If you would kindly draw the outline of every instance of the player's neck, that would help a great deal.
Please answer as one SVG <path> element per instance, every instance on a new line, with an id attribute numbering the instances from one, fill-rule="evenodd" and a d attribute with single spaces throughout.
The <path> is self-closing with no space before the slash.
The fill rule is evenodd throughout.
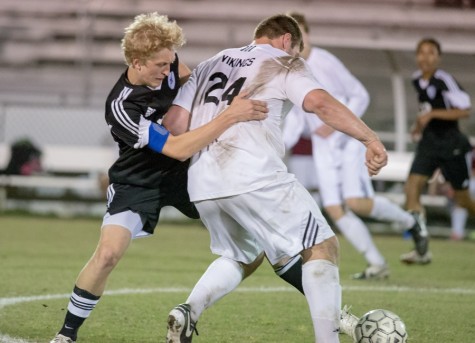
<path id="1" fill-rule="evenodd" d="M 132 85 L 137 85 L 139 80 L 138 77 L 138 76 L 135 71 L 134 68 L 130 67 L 127 70 L 126 75 L 127 81 Z"/>
<path id="2" fill-rule="evenodd" d="M 435 70 L 426 70 L 428 71 L 423 71 L 422 74 L 422 79 L 426 80 L 430 80 L 434 74 L 435 72 Z"/>

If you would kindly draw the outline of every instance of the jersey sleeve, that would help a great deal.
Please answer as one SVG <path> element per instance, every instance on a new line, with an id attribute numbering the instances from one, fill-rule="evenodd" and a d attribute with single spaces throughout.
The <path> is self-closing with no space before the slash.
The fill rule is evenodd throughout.
<path id="1" fill-rule="evenodd" d="M 444 96 L 449 102 L 452 108 L 463 109 L 469 109 L 471 106 L 471 101 L 469 96 L 459 85 L 452 75 L 448 73 L 444 72 L 440 72 L 440 77 L 444 82 L 447 88 L 447 92 L 444 92 Z"/>
<path id="2" fill-rule="evenodd" d="M 141 107 L 127 100 L 124 93 L 122 96 L 112 101 L 108 110 L 108 124 L 113 135 L 120 139 L 124 143 L 136 149 L 142 148 L 148 144 L 149 140 L 149 129 L 152 121 L 146 119 L 143 115 Z M 125 88 L 122 93 L 132 92 L 132 89 Z"/>
<path id="3" fill-rule="evenodd" d="M 292 67 L 287 74 L 285 81 L 285 91 L 288 98 L 293 104 L 301 108 L 303 107 L 303 103 L 306 95 L 311 91 L 317 89 L 324 89 L 324 87 L 316 80 L 306 62 L 302 59 L 297 59 L 292 63 Z"/>
<path id="4" fill-rule="evenodd" d="M 457 91 L 459 92 L 450 92 L 447 94 L 447 98 L 448 98 L 452 106 L 452 107 L 465 110 L 471 108 L 471 101 L 469 96 L 466 92 L 462 91 Z"/>
<path id="5" fill-rule="evenodd" d="M 343 104 L 359 117 L 363 116 L 369 104 L 370 99 L 369 94 L 366 89 L 362 84 L 346 67 L 336 56 L 328 54 L 330 57 L 328 61 L 330 63 L 329 70 L 331 70 L 333 76 L 338 80 L 338 84 L 341 89 L 341 94 L 344 94 L 344 99 L 341 99 Z"/>
<path id="6" fill-rule="evenodd" d="M 184 85 L 179 89 L 178 93 L 173 102 L 173 104 L 181 107 L 191 113 L 191 111 L 196 92 L 197 88 L 198 70 L 199 66 L 198 68 L 194 69 L 190 77 Z"/>

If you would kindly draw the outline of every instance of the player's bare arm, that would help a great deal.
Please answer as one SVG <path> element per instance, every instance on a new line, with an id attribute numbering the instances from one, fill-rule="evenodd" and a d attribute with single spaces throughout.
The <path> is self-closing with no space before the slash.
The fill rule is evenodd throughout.
<path id="1" fill-rule="evenodd" d="M 452 120 L 456 120 L 463 119 L 469 117 L 470 113 L 470 109 L 459 109 L 456 108 L 452 109 L 435 109 L 426 114 L 429 116 L 429 120 L 433 119 Z"/>
<path id="2" fill-rule="evenodd" d="M 262 120 L 266 118 L 268 110 L 265 102 L 257 100 L 245 99 L 243 94 L 239 94 L 234 100 L 230 106 L 222 112 L 213 120 L 207 124 L 178 136 L 170 135 L 168 131 L 158 133 L 163 141 L 162 146 L 161 153 L 173 158 L 184 161 L 189 158 L 221 135 L 224 131 L 237 122 L 257 120 Z M 172 106 L 166 116 L 172 117 L 172 113 L 178 114 L 177 117 L 181 118 L 185 118 L 188 111 L 178 106 Z"/>
<path id="3" fill-rule="evenodd" d="M 324 123 L 335 129 L 344 133 L 360 141 L 367 147 L 366 158 L 366 163 L 370 175 L 376 175 L 383 166 L 387 165 L 387 153 L 383 145 L 374 131 L 369 128 L 361 119 L 354 114 L 346 107 L 324 90 L 317 89 L 308 93 L 305 98 L 303 106 L 306 111 L 316 113 Z"/>
<path id="4" fill-rule="evenodd" d="M 241 92 L 233 101 L 230 107 L 221 113 L 230 116 L 236 116 L 236 122 L 251 120 L 260 120 L 260 118 L 254 119 L 249 119 L 249 115 L 253 115 L 252 110 L 258 115 L 261 111 L 267 113 L 267 107 L 265 103 L 261 101 L 250 100 L 246 99 L 248 93 Z M 179 106 L 174 105 L 170 108 L 164 118 L 162 124 L 172 135 L 176 136 L 187 132 L 189 128 L 190 116 L 189 111 Z"/>
<path id="5" fill-rule="evenodd" d="M 182 85 L 187 81 L 191 74 L 191 72 L 190 68 L 186 65 L 184 63 L 180 62 L 179 65 L 179 70 L 180 84 Z"/>
<path id="6" fill-rule="evenodd" d="M 188 131 L 189 127 L 190 119 L 190 115 L 189 111 L 188 111 L 183 108 L 179 106 L 171 106 L 167 113 L 163 119 L 162 124 L 172 135 L 176 136 L 184 133 Z"/>
<path id="7" fill-rule="evenodd" d="M 308 112 L 316 113 L 325 124 L 354 138 L 361 141 L 365 145 L 368 143 L 378 139 L 378 137 L 375 132 L 370 129 L 362 120 L 355 115 L 345 106 L 327 92 L 321 89 L 315 89 L 308 93 L 304 99 L 303 108 Z"/>

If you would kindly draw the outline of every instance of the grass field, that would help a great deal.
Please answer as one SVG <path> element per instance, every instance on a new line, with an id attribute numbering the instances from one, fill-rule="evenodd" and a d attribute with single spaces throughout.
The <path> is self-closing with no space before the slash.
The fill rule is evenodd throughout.
<path id="1" fill-rule="evenodd" d="M 364 268 L 364 260 L 341 238 L 342 252 L 340 273 L 343 289 L 343 303 L 353 305 L 353 312 L 358 316 L 373 308 L 385 308 L 399 314 L 406 324 L 411 343 L 467 343 L 475 341 L 475 289 L 475 242 L 454 242 L 434 239 L 430 244 L 435 258 L 429 266 L 403 266 L 398 261 L 399 254 L 408 250 L 412 244 L 397 236 L 376 236 L 375 240 L 388 259 L 392 274 L 388 280 L 367 282 L 350 280 L 349 275 Z M 69 296 L 77 274 L 93 251 L 97 241 L 100 219 L 62 219 L 9 215 L 0 217 L 0 343 L 48 342 L 61 325 Z M 189 291 L 214 257 L 208 250 L 208 234 L 198 222 L 189 223 L 161 225 L 154 237 L 135 241 L 109 280 L 108 291 L 81 329 L 78 342 L 96 343 L 137 342 L 165 342 L 167 313 L 178 303 L 185 301 Z M 313 342 L 313 331 L 305 298 L 275 276 L 268 265 L 263 265 L 255 274 L 243 282 L 236 292 L 229 295 L 204 313 L 198 325 L 199 335 L 192 340 L 197 343 L 255 342 L 264 343 L 290 343 Z M 347 336 L 341 335 L 341 343 L 352 342 Z"/>

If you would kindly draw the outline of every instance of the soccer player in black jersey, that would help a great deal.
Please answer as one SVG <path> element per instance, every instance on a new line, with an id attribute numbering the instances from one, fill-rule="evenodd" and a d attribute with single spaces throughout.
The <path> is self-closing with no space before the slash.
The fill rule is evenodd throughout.
<path id="1" fill-rule="evenodd" d="M 108 277 L 134 238 L 153 234 L 162 206 L 173 206 L 190 218 L 200 218 L 197 210 L 190 201 L 187 189 L 187 178 L 188 158 L 203 148 L 236 122 L 250 120 L 263 120 L 267 115 L 266 102 L 244 99 L 242 95 L 237 96 L 231 105 L 210 123 L 176 137 L 160 124 L 164 114 L 173 115 L 172 102 L 184 78 L 189 76 L 190 70 L 180 62 L 174 51 L 185 43 L 181 28 L 165 16 L 154 13 L 137 15 L 132 24 L 126 28 L 122 46 L 127 68 L 111 91 L 106 101 L 105 118 L 114 139 L 119 147 L 119 156 L 109 171 L 109 186 L 107 192 L 107 211 L 104 217 L 99 242 L 95 252 L 78 276 L 68 306 L 63 326 L 51 342 L 60 343 L 76 342 L 78 329 L 93 310 L 104 290 Z"/>
<path id="2" fill-rule="evenodd" d="M 405 188 L 406 196 L 406 209 L 415 213 L 421 224 L 421 230 L 415 230 L 411 232 L 416 242 L 415 250 L 401 256 L 401 261 L 405 263 L 427 264 L 431 262 L 431 254 L 428 248 L 428 235 L 425 225 L 425 219 L 423 207 L 420 201 L 421 192 L 438 167 L 445 178 L 451 185 L 454 190 L 454 198 L 455 204 L 468 210 L 471 214 L 475 214 L 475 203 L 471 198 L 468 190 L 470 177 L 469 158 L 472 150 L 468 139 L 459 129 L 458 120 L 469 116 L 471 105 L 469 96 L 449 73 L 438 68 L 440 62 L 441 50 L 439 42 L 432 38 L 425 38 L 418 43 L 416 51 L 416 59 L 419 69 L 414 75 L 412 81 L 418 96 L 419 106 L 419 113 L 411 131 L 412 136 L 418 143 L 415 156 Z"/>

